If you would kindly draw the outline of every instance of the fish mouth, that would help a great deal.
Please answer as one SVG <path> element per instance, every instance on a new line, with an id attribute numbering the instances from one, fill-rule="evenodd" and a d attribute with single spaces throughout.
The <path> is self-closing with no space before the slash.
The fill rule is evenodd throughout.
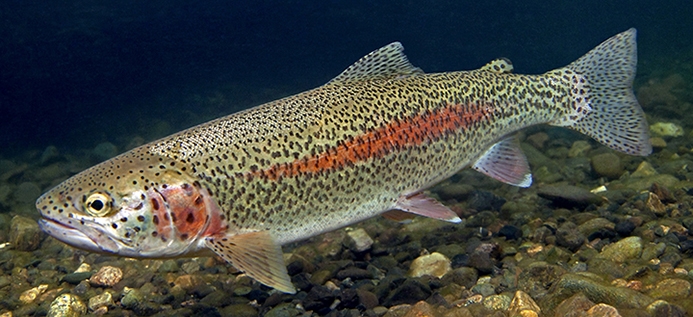
<path id="1" fill-rule="evenodd" d="M 116 242 L 111 239 L 108 235 L 96 229 L 86 226 L 79 228 L 73 227 L 56 220 L 44 217 L 38 221 L 40 228 L 45 232 L 56 239 L 71 246 L 92 252 L 107 253 L 116 253 L 119 248 Z"/>

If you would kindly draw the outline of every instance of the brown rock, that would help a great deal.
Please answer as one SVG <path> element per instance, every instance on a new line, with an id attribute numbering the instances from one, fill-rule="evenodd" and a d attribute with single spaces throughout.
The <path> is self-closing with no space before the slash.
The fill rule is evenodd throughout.
<path id="1" fill-rule="evenodd" d="M 524 316 L 522 313 L 524 311 L 532 311 L 538 314 L 541 310 L 534 300 L 526 293 L 521 290 L 516 291 L 508 309 L 511 316 L 518 315 L 518 314 Z M 526 312 L 526 314 L 530 312 Z"/>
<path id="2" fill-rule="evenodd" d="M 90 284 L 96 286 L 107 287 L 111 287 L 119 282 L 123 278 L 123 273 L 121 269 L 116 267 L 108 266 L 104 266 L 92 276 L 89 280 Z"/>
<path id="3" fill-rule="evenodd" d="M 591 317 L 621 317 L 617 309 L 612 306 L 605 304 L 601 303 L 594 306 L 588 310 L 586 316 Z"/>
<path id="4" fill-rule="evenodd" d="M 570 317 L 580 317 L 584 315 L 591 307 L 595 305 L 594 302 L 590 301 L 584 294 L 578 293 L 560 303 L 555 310 L 555 316 Z"/>

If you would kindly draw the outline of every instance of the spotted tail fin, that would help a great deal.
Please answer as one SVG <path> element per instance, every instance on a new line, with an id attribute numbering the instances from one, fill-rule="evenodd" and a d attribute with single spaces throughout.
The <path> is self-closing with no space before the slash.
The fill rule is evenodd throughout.
<path id="1" fill-rule="evenodd" d="M 632 28 L 610 38 L 593 49 L 585 55 L 564 68 L 584 77 L 585 83 L 574 83 L 573 89 L 575 93 L 580 93 L 584 87 L 586 103 L 590 109 L 585 115 L 575 120 L 565 120 L 561 125 L 565 125 L 589 136 L 611 148 L 628 154 L 645 156 L 651 153 L 652 149 L 649 138 L 648 127 L 643 111 L 635 97 L 632 86 L 636 71 L 637 58 L 636 37 L 636 30 Z"/>

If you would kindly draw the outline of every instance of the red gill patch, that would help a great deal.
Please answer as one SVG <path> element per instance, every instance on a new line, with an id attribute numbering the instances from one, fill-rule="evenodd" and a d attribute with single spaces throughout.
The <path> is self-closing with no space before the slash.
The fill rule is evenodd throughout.
<path id="1" fill-rule="evenodd" d="M 152 220 L 157 228 L 158 236 L 163 240 L 171 238 L 173 228 L 176 229 L 177 238 L 184 240 L 198 236 L 205 227 L 210 217 L 207 212 L 207 201 L 197 187 L 189 184 L 184 183 L 180 185 L 173 185 L 163 186 L 157 189 L 150 190 L 149 197 L 151 198 L 152 208 L 154 214 Z"/>

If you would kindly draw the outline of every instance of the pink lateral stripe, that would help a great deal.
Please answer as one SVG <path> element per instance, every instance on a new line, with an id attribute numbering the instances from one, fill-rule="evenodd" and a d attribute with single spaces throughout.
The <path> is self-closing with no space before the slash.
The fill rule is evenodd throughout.
<path id="1" fill-rule="evenodd" d="M 329 147 L 322 153 L 301 158 L 289 163 L 283 163 L 274 165 L 269 168 L 252 173 L 273 179 L 280 177 L 290 177 L 307 173 L 317 173 L 355 164 L 373 158 L 381 158 L 392 152 L 407 147 L 419 145 L 436 140 L 444 135 L 452 133 L 460 129 L 466 129 L 481 121 L 490 119 L 496 108 L 491 104 L 449 104 L 445 107 L 413 116 L 405 120 L 396 119 L 387 125 L 374 129 L 356 137 L 348 139 L 335 146 Z"/>

